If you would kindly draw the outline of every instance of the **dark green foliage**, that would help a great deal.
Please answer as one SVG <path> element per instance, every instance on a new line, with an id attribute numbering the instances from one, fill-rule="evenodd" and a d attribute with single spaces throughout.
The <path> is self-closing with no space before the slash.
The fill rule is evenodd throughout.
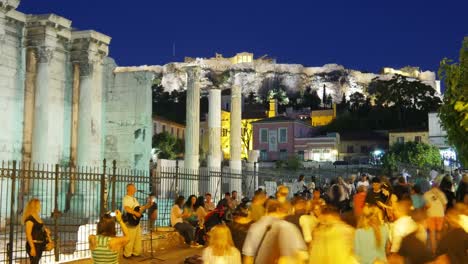
<path id="1" fill-rule="evenodd" d="M 468 37 L 465 37 L 460 53 L 459 63 L 452 63 L 452 61 L 445 58 L 441 62 L 439 72 L 439 78 L 445 82 L 445 90 L 443 104 L 440 109 L 439 114 L 442 125 L 447 132 L 447 136 L 449 143 L 455 147 L 457 151 L 459 159 L 464 166 L 468 166 Z"/>
<path id="2" fill-rule="evenodd" d="M 152 141 L 152 147 L 157 149 L 159 151 L 158 158 L 163 159 L 174 159 L 178 156 L 184 153 L 184 141 L 175 137 L 170 134 L 166 132 L 162 132 L 153 136 Z"/>
<path id="3" fill-rule="evenodd" d="M 423 143 L 415 142 L 409 142 L 405 143 L 397 143 L 393 145 L 387 153 L 382 157 L 383 166 L 387 171 L 388 173 L 395 172 L 399 164 L 404 164 L 424 170 L 435 168 L 439 168 L 441 165 L 441 158 L 439 150 L 437 147 Z"/>

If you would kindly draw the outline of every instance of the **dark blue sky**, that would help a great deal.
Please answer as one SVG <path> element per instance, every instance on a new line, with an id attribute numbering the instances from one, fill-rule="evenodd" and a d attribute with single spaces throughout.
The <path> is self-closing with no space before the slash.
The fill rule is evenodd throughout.
<path id="1" fill-rule="evenodd" d="M 19 11 L 36 14 L 53 13 L 63 16 L 73 21 L 72 26 L 79 29 L 93 29 L 113 37 L 109 53 L 119 65 L 164 64 L 173 61 L 182 61 L 185 56 L 198 57 L 211 57 L 216 52 L 229 56 L 242 51 L 253 52 L 257 57 L 266 54 L 276 58 L 281 63 L 297 63 L 309 66 L 320 66 L 327 63 L 337 63 L 349 68 L 376 72 L 385 66 L 400 67 L 408 65 L 419 66 L 424 70 L 436 71 L 440 60 L 444 57 L 457 58 L 463 37 L 468 35 L 468 0 L 425 1 L 403 0 L 384 1 L 368 0 L 357 1 L 347 0 L 324 1 L 310 0 L 273 0 L 267 1 L 249 0 L 218 1 L 212 0 L 81 0 L 22 0 Z M 173 41 L 176 46 L 176 56 L 172 57 Z"/>

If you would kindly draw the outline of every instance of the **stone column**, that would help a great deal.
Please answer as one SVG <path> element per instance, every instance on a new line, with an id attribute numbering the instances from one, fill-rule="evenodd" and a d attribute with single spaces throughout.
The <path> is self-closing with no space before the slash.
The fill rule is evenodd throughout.
<path id="1" fill-rule="evenodd" d="M 221 179 L 220 175 L 221 167 L 222 156 L 221 147 L 221 89 L 209 89 L 209 104 L 208 121 L 209 141 L 208 158 L 207 162 L 210 173 L 210 177 L 208 191 L 215 197 L 221 193 Z"/>
<path id="2" fill-rule="evenodd" d="M 231 102 L 230 133 L 230 167 L 231 173 L 238 174 L 240 178 L 242 168 L 241 157 L 242 146 L 241 137 L 241 115 L 242 111 L 241 106 L 241 86 L 234 84 L 231 88 Z M 239 178 L 232 178 L 230 186 L 231 191 L 236 190 L 240 194 L 242 193 L 241 186 L 242 180 Z"/>
<path id="3" fill-rule="evenodd" d="M 200 69 L 195 66 L 186 67 L 187 75 L 187 84 L 186 107 L 186 117 L 185 140 L 185 148 L 184 165 L 185 169 L 190 171 L 191 174 L 198 173 L 199 165 L 199 137 L 200 115 L 200 86 L 199 82 L 200 74 Z M 198 183 L 185 181 L 186 185 L 181 186 L 182 193 L 190 196 L 189 189 L 192 193 L 195 189 L 198 193 Z"/>
<path id="4" fill-rule="evenodd" d="M 37 63 L 36 58 L 35 49 L 28 49 L 26 56 L 26 72 L 25 85 L 24 106 L 24 110 L 23 114 L 24 118 L 23 133 L 23 152 L 22 156 L 23 162 L 27 163 L 31 162 L 32 158 L 32 149 L 34 117 L 35 86 L 36 75 L 37 71 Z"/>

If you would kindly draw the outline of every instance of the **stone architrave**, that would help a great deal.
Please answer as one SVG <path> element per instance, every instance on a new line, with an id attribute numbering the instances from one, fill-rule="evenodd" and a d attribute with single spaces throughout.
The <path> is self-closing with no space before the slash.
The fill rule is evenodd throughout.
<path id="1" fill-rule="evenodd" d="M 231 88 L 231 102 L 230 137 L 230 169 L 233 176 L 230 181 L 230 190 L 236 190 L 240 194 L 242 193 L 241 186 L 242 181 L 241 176 L 242 165 L 241 160 L 242 145 L 241 138 L 241 115 L 242 111 L 241 106 L 241 87 L 235 83 Z"/>
<path id="2" fill-rule="evenodd" d="M 185 146 L 184 167 L 192 174 L 198 173 L 199 165 L 199 137 L 200 115 L 200 68 L 195 66 L 189 66 L 185 68 L 187 73 L 187 85 L 186 108 L 186 118 L 185 141 Z M 180 190 L 189 196 L 189 189 L 192 195 L 194 191 L 198 193 L 198 181 L 189 182 L 184 180 L 185 186 L 181 186 L 182 190 Z"/>
<path id="3" fill-rule="evenodd" d="M 210 172 L 209 184 L 208 191 L 215 197 L 221 193 L 221 179 L 220 175 L 221 169 L 221 161 L 222 157 L 221 146 L 221 89 L 209 89 L 209 103 L 208 122 L 209 144 L 207 164 Z"/>

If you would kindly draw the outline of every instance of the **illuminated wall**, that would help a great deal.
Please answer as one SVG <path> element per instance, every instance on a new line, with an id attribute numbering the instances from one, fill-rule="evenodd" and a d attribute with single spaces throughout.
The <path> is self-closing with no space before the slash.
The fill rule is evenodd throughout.
<path id="1" fill-rule="evenodd" d="M 319 110 L 315 110 L 311 111 L 311 125 L 315 127 L 316 126 L 323 126 L 327 125 L 333 121 L 336 117 L 336 104 L 333 104 L 333 109 Z"/>
<path id="2" fill-rule="evenodd" d="M 398 142 L 400 143 L 404 143 L 414 141 L 418 141 L 424 143 L 429 144 L 429 138 L 428 131 L 409 131 L 401 132 L 396 131 L 392 132 L 389 132 L 389 146 L 391 146 L 394 144 Z"/>

